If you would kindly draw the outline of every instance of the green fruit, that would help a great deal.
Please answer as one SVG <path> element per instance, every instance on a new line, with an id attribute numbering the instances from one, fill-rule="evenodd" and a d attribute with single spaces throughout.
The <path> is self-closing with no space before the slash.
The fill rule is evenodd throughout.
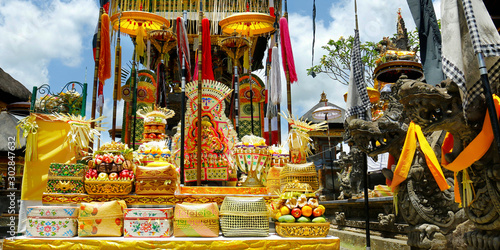
<path id="1" fill-rule="evenodd" d="M 298 217 L 297 222 L 305 223 L 308 222 L 311 222 L 311 219 L 307 217 L 303 216 L 299 218 Z"/>
<path id="2" fill-rule="evenodd" d="M 279 216 L 278 221 L 281 222 L 287 223 L 291 223 L 295 222 L 295 218 L 291 215 L 284 215 L 280 217 Z"/>
<path id="3" fill-rule="evenodd" d="M 312 222 L 315 223 L 326 223 L 326 219 L 323 217 L 317 217 L 313 219 Z"/>

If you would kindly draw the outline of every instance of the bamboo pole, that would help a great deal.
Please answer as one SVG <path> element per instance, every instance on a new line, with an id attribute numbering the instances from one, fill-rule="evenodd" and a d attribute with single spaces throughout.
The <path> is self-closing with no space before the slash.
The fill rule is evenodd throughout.
<path id="1" fill-rule="evenodd" d="M 197 185 L 200 186 L 201 184 L 201 150 L 202 136 L 201 132 L 202 128 L 202 86 L 202 45 L 202 30 L 203 8 L 203 1 L 201 0 L 200 1 L 198 32 L 199 41 L 198 46 L 198 117 L 197 128 L 198 126 L 197 143 Z"/>
<path id="2" fill-rule="evenodd" d="M 94 76 L 93 87 L 92 106 L 91 115 L 91 119 L 94 120 L 96 115 L 96 101 L 97 97 L 98 79 L 99 60 L 100 48 L 100 35 L 101 29 L 102 15 L 104 12 L 104 8 L 101 7 L 99 13 L 98 28 L 97 35 L 96 44 L 95 63 Z M 91 129 L 95 128 L 95 122 L 91 122 Z M 91 140 L 89 143 L 89 148 L 93 148 L 93 143 Z"/>

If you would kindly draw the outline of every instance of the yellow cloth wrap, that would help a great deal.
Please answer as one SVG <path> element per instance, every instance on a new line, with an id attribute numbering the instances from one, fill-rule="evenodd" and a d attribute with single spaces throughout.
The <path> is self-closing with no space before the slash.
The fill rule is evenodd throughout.
<path id="1" fill-rule="evenodd" d="M 140 57 L 144 56 L 145 45 L 144 40 L 145 31 L 143 25 L 145 24 L 142 24 L 138 25 L 136 40 L 137 45 L 136 47 L 137 59 L 138 61 Z"/>
<path id="2" fill-rule="evenodd" d="M 204 239 L 199 241 L 191 238 L 184 238 L 180 240 L 170 238 L 158 240 L 143 239 L 139 240 L 135 238 L 128 239 L 122 238 L 115 239 L 111 238 L 93 238 L 83 239 L 79 238 L 57 239 L 35 239 L 23 238 L 14 240 L 10 239 L 6 239 L 3 246 L 5 250 L 9 250 L 14 249 L 19 250 L 28 249 L 26 250 L 39 249 L 83 249 L 87 250 L 100 249 L 134 249 L 138 250 L 145 249 L 187 249 L 202 250 L 209 249 L 213 250 L 242 249 L 277 249 L 281 250 L 296 249 L 306 250 L 327 249 L 340 249 L 340 239 L 331 237 L 326 238 L 298 239 L 283 238 L 279 239 L 271 239 L 265 238 L 257 240 L 240 240 L 237 238 L 226 238 L 222 240 L 208 240 Z"/>
<path id="3" fill-rule="evenodd" d="M 443 191 L 451 187 L 447 183 L 440 166 L 436 156 L 434 152 L 428 143 L 419 126 L 411 122 L 408 129 L 405 141 L 398 163 L 394 172 L 394 176 L 392 181 L 391 188 L 394 193 L 396 187 L 406 179 L 413 160 L 416 148 L 417 138 L 420 143 L 420 148 L 423 152 L 426 160 L 427 165 L 429 168 L 440 189 Z"/>
<path id="4" fill-rule="evenodd" d="M 415 130 L 418 140 L 420 144 L 420 148 L 423 152 L 426 160 L 427 165 L 433 176 L 441 191 L 446 190 L 450 188 L 445 178 L 438 160 L 433 150 L 430 146 L 427 140 L 421 131 L 421 127 L 415 124 Z"/>
<path id="5" fill-rule="evenodd" d="M 488 111 L 487 110 L 485 117 L 482 130 L 476 137 L 458 156 L 453 162 L 446 165 L 444 167 L 452 171 L 457 172 L 467 168 L 480 159 L 488 150 L 493 140 L 493 133 Z M 500 114 L 500 99 L 497 95 L 493 95 L 494 102 L 497 115 L 497 118 Z"/>
<path id="6" fill-rule="evenodd" d="M 416 147 L 415 125 L 412 121 L 408 128 L 406 137 L 401 154 L 395 169 L 392 181 L 391 188 L 393 193 L 402 181 L 406 180 L 406 179 L 413 160 L 414 155 Z"/>
<path id="7" fill-rule="evenodd" d="M 62 121 L 54 120 L 52 115 L 44 115 L 36 114 L 36 122 L 38 125 L 38 140 L 37 145 L 38 155 L 38 159 L 25 162 L 21 198 L 23 200 L 42 200 L 42 195 L 46 188 L 47 179 L 50 163 L 75 163 L 75 152 L 70 152 L 69 145 L 65 140 L 70 127 L 68 123 Z"/>

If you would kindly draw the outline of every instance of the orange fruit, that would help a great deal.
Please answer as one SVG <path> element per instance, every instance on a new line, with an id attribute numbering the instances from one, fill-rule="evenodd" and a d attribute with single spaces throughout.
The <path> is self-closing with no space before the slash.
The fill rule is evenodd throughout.
<path id="1" fill-rule="evenodd" d="M 308 217 L 312 215 L 313 211 L 312 207 L 308 206 L 310 205 L 306 205 L 302 207 L 302 215 L 306 217 Z"/>
<path id="2" fill-rule="evenodd" d="M 319 217 L 319 216 L 323 215 L 324 211 L 320 208 L 318 207 L 314 209 L 313 212 L 313 213 L 315 217 Z"/>
<path id="3" fill-rule="evenodd" d="M 290 214 L 290 209 L 286 206 L 284 206 L 280 208 L 281 215 L 286 215 Z"/>

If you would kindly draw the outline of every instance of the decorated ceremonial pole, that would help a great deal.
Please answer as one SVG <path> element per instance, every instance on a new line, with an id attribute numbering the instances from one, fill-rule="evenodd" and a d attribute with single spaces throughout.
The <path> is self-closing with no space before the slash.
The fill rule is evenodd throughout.
<path id="1" fill-rule="evenodd" d="M 201 186 L 201 155 L 202 147 L 201 149 L 202 139 L 202 108 L 202 77 L 202 30 L 203 8 L 203 2 L 204 1 L 200 0 L 199 20 L 198 31 L 198 36 L 199 40 L 198 47 L 198 101 L 198 114 L 197 129 L 198 127 L 197 134 L 197 186 Z"/>
<path id="2" fill-rule="evenodd" d="M 185 150 L 185 122 L 186 98 L 185 94 L 186 76 L 187 72 L 185 58 L 186 60 L 186 55 L 183 50 L 182 54 L 182 58 L 180 58 L 182 71 L 181 84 L 181 136 L 180 141 L 181 148 L 180 167 L 181 183 L 184 182 L 184 172 Z M 182 21 L 178 27 L 178 34 L 181 34 L 183 38 L 185 37 L 187 18 L 187 11 L 183 10 L 183 17 Z M 182 29 L 183 35 L 179 32 L 180 25 L 183 25 Z M 187 43 L 189 41 L 185 41 L 185 39 L 182 39 L 182 41 Z M 177 50 L 181 52 L 181 47 Z M 180 39 L 180 36 L 177 37 Z M 184 44 L 181 45 L 184 46 Z M 188 47 L 189 50 L 189 44 Z"/>
<path id="3" fill-rule="evenodd" d="M 370 231 L 369 226 L 370 221 L 368 220 L 370 219 L 369 212 L 369 206 L 368 185 L 368 176 L 367 174 L 368 170 L 367 161 L 367 157 L 366 153 L 362 153 L 363 157 L 363 163 L 362 161 L 363 167 L 362 165 L 363 169 L 364 191 L 364 195 L 365 215 L 365 222 L 366 244 L 366 249 L 369 250 L 371 249 Z M 357 0 L 354 0 L 355 16 L 355 23 L 356 31 L 357 33 L 359 29 L 358 25 L 357 6 Z M 356 75 L 355 71 L 352 75 Z M 357 42 L 359 47 L 359 40 Z M 366 111 L 370 113 L 370 110 Z M 359 39 L 360 38 L 358 36 L 357 39 Z M 364 88 L 366 88 L 365 85 Z M 362 69 L 357 69 L 360 70 Z"/>
<path id="4" fill-rule="evenodd" d="M 291 93 L 291 89 L 290 76 L 288 66 L 287 57 L 286 53 L 283 53 L 284 62 L 283 60 L 283 62 L 285 66 L 285 72 L 286 80 L 287 86 L 286 84 L 287 90 L 287 106 L 290 117 L 292 114 L 292 108 Z M 287 2 L 287 0 L 284 0 L 285 13 L 284 14 L 285 19 L 288 21 Z M 290 122 L 288 125 L 289 132 L 291 128 Z M 282 42 L 282 47 L 283 45 L 283 40 Z M 281 26 L 280 29 L 282 28 Z"/>
<path id="5" fill-rule="evenodd" d="M 101 7 L 99 13 L 98 29 L 97 34 L 96 44 L 95 61 L 94 77 L 93 84 L 92 106 L 91 115 L 91 120 L 94 120 L 96 116 L 96 102 L 97 98 L 98 80 L 99 63 L 100 45 L 100 38 L 101 26 L 102 14 L 104 13 L 104 9 L 105 8 Z M 91 129 L 95 128 L 95 122 L 91 122 Z M 89 148 L 93 148 L 93 143 L 94 142 L 90 141 Z"/>
<path id="6" fill-rule="evenodd" d="M 116 137 L 116 120 L 117 106 L 117 102 L 119 94 L 119 89 L 121 81 L 120 82 L 121 76 L 121 55 L 120 36 L 120 32 L 118 32 L 115 54 L 115 73 L 114 80 L 113 101 L 113 109 L 112 128 L 112 132 L 111 136 L 113 141 L 115 141 Z M 120 21 L 121 13 L 119 18 L 118 25 L 118 30 L 120 30 Z"/>

